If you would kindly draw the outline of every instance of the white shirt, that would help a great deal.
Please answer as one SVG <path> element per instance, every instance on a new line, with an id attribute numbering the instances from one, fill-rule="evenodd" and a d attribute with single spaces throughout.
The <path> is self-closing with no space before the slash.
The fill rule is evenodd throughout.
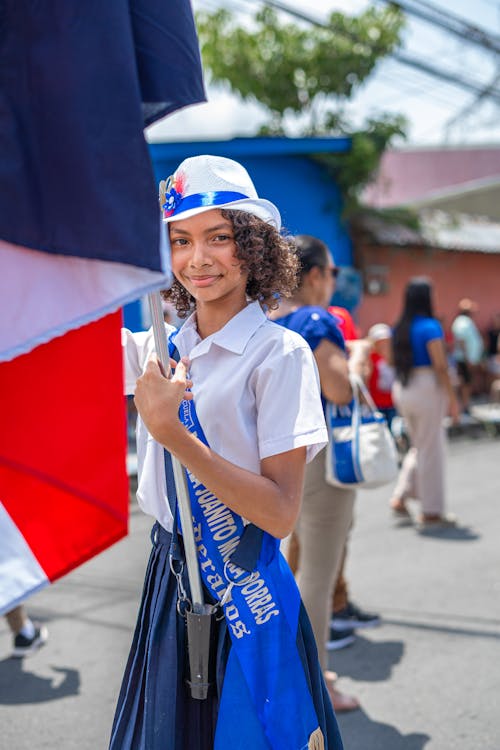
<path id="1" fill-rule="evenodd" d="M 452 323 L 452 331 L 456 344 L 454 354 L 456 361 L 464 361 L 466 360 L 472 364 L 478 364 L 481 360 L 483 354 L 484 346 L 481 335 L 474 321 L 467 314 L 459 314 Z M 457 342 L 462 342 L 464 349 L 459 346 Z"/>
<path id="2" fill-rule="evenodd" d="M 259 474 L 261 459 L 300 447 L 307 446 L 307 461 L 311 460 L 328 442 L 320 394 L 319 377 L 310 347 L 300 335 L 274 323 L 266 318 L 258 302 L 253 302 L 235 316 L 220 330 L 202 340 L 196 328 L 196 316 L 192 315 L 177 333 L 175 342 L 181 356 L 189 356 L 194 401 L 198 417 L 210 447 L 228 461 Z M 150 436 L 139 417 L 137 426 L 138 484 L 138 501 L 143 511 L 153 516 L 169 531 L 173 527 L 165 486 L 163 448 Z M 154 348 L 152 331 L 134 334 L 124 329 L 123 335 L 125 366 L 126 393 L 131 393 Z"/>

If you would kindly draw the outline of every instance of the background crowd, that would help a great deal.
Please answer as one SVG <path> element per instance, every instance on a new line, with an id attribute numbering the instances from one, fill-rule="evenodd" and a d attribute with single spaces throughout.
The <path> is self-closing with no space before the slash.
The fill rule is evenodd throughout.
<path id="1" fill-rule="evenodd" d="M 446 415 L 456 424 L 470 416 L 474 401 L 500 401 L 500 312 L 493 316 L 488 330 L 480 331 L 474 321 L 479 305 L 468 297 L 457 301 L 457 314 L 448 329 L 443 329 L 429 278 L 409 278 L 397 321 L 379 321 L 361 332 L 347 309 L 331 305 L 338 271 L 329 249 L 320 239 L 304 235 L 296 238 L 300 267 L 300 283 L 292 297 L 283 300 L 272 316 L 276 322 L 301 334 L 312 348 L 320 376 L 322 398 L 340 405 L 350 402 L 349 372 L 362 376 L 378 409 L 383 413 L 401 450 L 401 471 L 387 503 L 397 523 L 413 523 L 419 532 L 456 526 L 457 518 L 447 512 L 444 481 Z M 354 521 L 356 488 L 336 488 L 325 483 L 323 454 L 319 454 L 307 468 L 302 511 L 293 534 L 281 546 L 297 579 L 312 624 L 328 689 L 336 712 L 350 711 L 360 707 L 358 699 L 337 689 L 337 674 L 327 669 L 327 653 L 356 643 L 356 630 L 382 624 L 378 614 L 366 612 L 350 600 L 345 571 L 349 535 Z M 6 615 L 13 637 L 13 656 L 22 657 L 37 650 L 47 639 L 47 629 L 31 621 L 22 607 Z M 165 302 L 165 320 L 175 324 L 179 322 L 171 305 Z"/>

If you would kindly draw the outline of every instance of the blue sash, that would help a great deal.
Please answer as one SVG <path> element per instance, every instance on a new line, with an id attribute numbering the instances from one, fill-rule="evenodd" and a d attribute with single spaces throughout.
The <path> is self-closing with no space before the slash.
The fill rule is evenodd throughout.
<path id="1" fill-rule="evenodd" d="M 231 556 L 238 544 L 245 527 L 240 516 L 230 510 L 186 469 L 192 507 L 194 531 L 203 582 L 214 598 L 224 602 L 223 608 L 232 642 L 225 674 L 217 723 L 214 750 L 305 750 L 309 748 L 320 750 L 324 747 L 324 740 L 296 643 L 300 602 L 300 595 L 291 571 L 279 550 L 279 541 L 267 533 L 263 532 L 261 550 L 255 570 L 250 573 L 231 562 Z M 197 417 L 193 401 L 183 401 L 180 410 L 181 419 L 186 427 L 204 443 L 208 444 Z"/>

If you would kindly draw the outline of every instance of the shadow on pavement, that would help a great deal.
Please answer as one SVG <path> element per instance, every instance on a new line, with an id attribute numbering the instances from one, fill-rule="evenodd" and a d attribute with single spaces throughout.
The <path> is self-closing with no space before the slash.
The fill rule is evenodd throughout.
<path id="1" fill-rule="evenodd" d="M 453 635 L 482 638 L 496 640 L 500 640 L 500 632 L 495 632 L 489 629 L 473 628 L 469 628 L 461 626 L 446 624 L 442 624 L 438 622 L 431 622 L 413 621 L 398 619 L 394 618 L 384 618 L 384 623 L 404 628 L 442 633 L 446 635 Z"/>
<path id="2" fill-rule="evenodd" d="M 8 658 L 0 661 L 0 704 L 5 705 L 32 704 L 56 700 L 72 695 L 78 695 L 80 688 L 80 675 L 78 670 L 64 667 L 50 667 L 54 673 L 54 677 L 42 677 L 31 672 L 25 670 L 25 659 Z"/>
<path id="3" fill-rule="evenodd" d="M 351 713 L 338 715 L 338 719 L 344 746 L 348 750 L 422 750 L 430 739 L 430 735 L 418 733 L 402 734 L 393 726 L 372 720 L 361 709 Z"/>
<path id="4" fill-rule="evenodd" d="M 371 641 L 360 635 L 358 631 L 354 646 L 340 651 L 335 651 L 333 658 L 334 666 L 331 666 L 339 675 L 366 682 L 375 682 L 389 680 L 392 670 L 401 660 L 404 652 L 404 643 L 400 641 Z"/>
<path id="5" fill-rule="evenodd" d="M 411 527 L 415 527 L 415 531 L 420 537 L 431 538 L 447 541 L 473 541 L 481 539 L 481 535 L 470 526 L 462 525 L 458 525 L 454 527 L 442 528 L 434 528 L 419 529 L 416 525 L 415 520 L 410 517 L 392 518 L 392 528 L 395 530 L 406 530 Z"/>
<path id="6" fill-rule="evenodd" d="M 468 526 L 457 526 L 452 528 L 440 529 L 429 529 L 421 530 L 417 533 L 422 537 L 439 539 L 441 541 L 472 541 L 480 539 L 481 535 Z"/>

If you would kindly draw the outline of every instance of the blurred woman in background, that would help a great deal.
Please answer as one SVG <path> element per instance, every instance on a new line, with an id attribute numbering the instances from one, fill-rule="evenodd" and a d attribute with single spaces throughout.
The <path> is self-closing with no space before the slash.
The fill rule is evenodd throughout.
<path id="1" fill-rule="evenodd" d="M 425 278 L 413 278 L 408 283 L 405 290 L 402 312 L 393 332 L 393 356 L 396 378 L 393 388 L 393 399 L 398 410 L 405 420 L 410 437 L 412 446 L 404 459 L 390 505 L 397 517 L 410 517 L 406 503 L 409 498 L 419 499 L 421 505 L 421 513 L 418 519 L 418 526 L 421 531 L 455 525 L 454 519 L 445 513 L 444 461 L 445 438 L 443 419 L 449 409 L 453 420 L 457 422 L 459 411 L 456 396 L 449 377 L 443 330 L 433 311 L 430 281 Z"/>

